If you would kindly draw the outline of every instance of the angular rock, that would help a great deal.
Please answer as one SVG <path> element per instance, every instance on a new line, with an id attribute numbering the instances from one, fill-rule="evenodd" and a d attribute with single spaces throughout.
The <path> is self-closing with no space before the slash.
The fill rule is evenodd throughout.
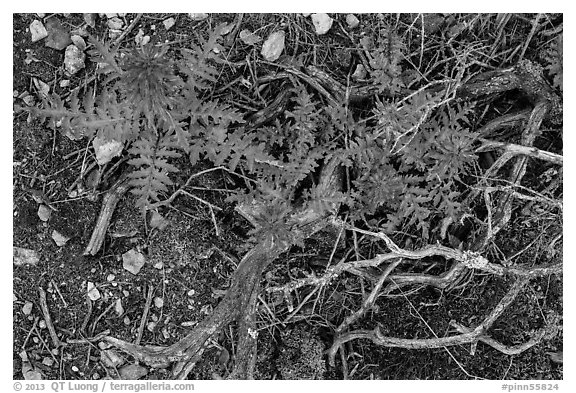
<path id="1" fill-rule="evenodd" d="M 123 268 L 131 273 L 135 275 L 138 274 L 141 269 L 145 263 L 145 258 L 143 254 L 133 249 L 132 249 L 122 255 L 123 261 Z"/>
<path id="2" fill-rule="evenodd" d="M 99 300 L 101 297 L 101 295 L 99 291 L 96 286 L 92 282 L 88 282 L 87 285 L 87 294 L 90 299 L 90 300 L 95 301 Z"/>
<path id="3" fill-rule="evenodd" d="M 163 21 L 163 24 L 166 30 L 170 30 L 175 24 L 175 19 L 172 17 Z"/>
<path id="4" fill-rule="evenodd" d="M 360 22 L 358 18 L 353 14 L 348 14 L 346 17 L 346 22 L 349 28 L 352 29 L 356 28 L 359 24 Z"/>
<path id="5" fill-rule="evenodd" d="M 316 14 L 312 14 L 311 17 L 315 30 L 318 35 L 322 35 L 327 33 L 330 29 L 334 20 L 331 17 L 324 13 L 318 13 Z"/>
<path id="6" fill-rule="evenodd" d="M 52 234 L 52 238 L 56 244 L 57 246 L 61 247 L 65 245 L 68 241 L 70 238 L 63 235 L 57 231 L 55 230 L 53 230 Z"/>
<path id="7" fill-rule="evenodd" d="M 40 257 L 37 251 L 29 249 L 17 247 L 13 247 L 13 261 L 14 265 L 18 266 L 27 265 L 35 265 L 40 261 Z"/>
<path id="8" fill-rule="evenodd" d="M 75 45 L 69 45 L 66 49 L 64 63 L 66 71 L 71 75 L 76 74 L 80 70 L 85 67 L 85 54 Z"/>
<path id="9" fill-rule="evenodd" d="M 48 33 L 42 22 L 38 20 L 34 20 L 30 25 L 29 27 L 32 39 L 32 42 L 36 42 L 47 37 Z"/>
<path id="10" fill-rule="evenodd" d="M 96 155 L 97 162 L 101 166 L 109 162 L 113 158 L 121 154 L 124 146 L 121 142 L 113 140 L 109 141 L 103 138 L 97 137 L 93 141 L 93 145 Z"/>

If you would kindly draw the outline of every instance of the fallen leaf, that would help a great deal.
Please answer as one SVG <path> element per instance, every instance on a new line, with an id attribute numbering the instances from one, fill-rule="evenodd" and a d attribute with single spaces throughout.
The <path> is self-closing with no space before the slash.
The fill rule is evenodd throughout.
<path id="1" fill-rule="evenodd" d="M 262 40 L 262 38 L 254 33 L 246 29 L 243 29 L 239 34 L 240 39 L 247 45 L 254 45 Z"/>
<path id="2" fill-rule="evenodd" d="M 145 263 L 145 258 L 143 254 L 133 249 L 132 249 L 122 255 L 123 261 L 123 268 L 128 271 L 135 275 L 138 274 L 141 269 Z"/>
<path id="3" fill-rule="evenodd" d="M 32 42 L 36 42 L 47 37 L 48 33 L 45 27 L 42 23 L 42 22 L 38 20 L 34 20 L 30 25 L 29 28 L 31 35 Z"/>
<path id="4" fill-rule="evenodd" d="M 353 14 L 348 14 L 346 17 L 346 22 L 349 28 L 352 29 L 356 28 L 359 24 L 359 19 Z"/>
<path id="5" fill-rule="evenodd" d="M 549 356 L 551 361 L 555 363 L 563 364 L 563 351 L 559 351 L 555 352 L 547 352 L 545 353 Z"/>
<path id="6" fill-rule="evenodd" d="M 93 145 L 96 155 L 97 162 L 101 166 L 107 163 L 114 157 L 119 156 L 122 152 L 124 146 L 121 142 L 114 140 L 107 140 L 96 136 L 93 140 Z"/>
<path id="7" fill-rule="evenodd" d="M 322 13 L 311 14 L 311 18 L 317 34 L 320 35 L 326 34 L 332 26 L 333 20 L 328 14 Z"/>
<path id="8" fill-rule="evenodd" d="M 101 294 L 100 293 L 96 286 L 91 282 L 87 282 L 87 294 L 89 298 L 93 301 L 96 301 L 100 299 L 101 298 Z"/>
<path id="9" fill-rule="evenodd" d="M 169 222 L 169 221 L 156 211 L 153 211 L 152 216 L 150 222 L 151 227 L 153 228 L 157 228 L 158 230 L 162 230 L 166 228 L 168 226 Z"/>
<path id="10" fill-rule="evenodd" d="M 61 247 L 65 245 L 70 239 L 70 238 L 63 235 L 57 231 L 55 230 L 53 230 L 52 234 L 52 238 L 56 244 L 57 246 Z"/>
<path id="11" fill-rule="evenodd" d="M 39 79 L 33 76 L 32 81 L 37 90 L 38 96 L 41 99 L 46 99 L 50 90 L 50 86 L 46 83 Z"/>
<path id="12" fill-rule="evenodd" d="M 81 36 L 76 34 L 71 36 L 71 39 L 74 45 L 82 52 L 86 50 L 86 44 L 84 38 Z"/>
<path id="13" fill-rule="evenodd" d="M 65 52 L 64 65 L 67 72 L 71 75 L 77 74 L 77 72 L 85 67 L 85 56 L 84 52 L 77 47 L 78 46 L 72 44 L 67 47 Z"/>
<path id="14" fill-rule="evenodd" d="M 29 249 L 18 247 L 13 247 L 13 262 L 16 266 L 29 265 L 35 265 L 40 261 L 40 257 L 37 251 Z"/>
<path id="15" fill-rule="evenodd" d="M 41 380 L 43 379 L 43 375 L 40 371 L 33 367 L 31 363 L 29 362 L 28 357 L 25 351 L 23 351 L 19 354 L 22 360 L 22 373 L 25 380 Z"/>
<path id="16" fill-rule="evenodd" d="M 163 24 L 166 30 L 170 30 L 175 24 L 175 19 L 172 17 L 163 21 Z"/>
<path id="17" fill-rule="evenodd" d="M 229 351 L 225 348 L 223 347 L 218 358 L 218 363 L 220 363 L 222 365 L 226 365 L 230 359 L 230 355 Z"/>
<path id="18" fill-rule="evenodd" d="M 129 364 L 119 369 L 120 378 L 123 380 L 135 380 L 139 379 L 148 374 L 148 368 L 144 367 L 137 364 Z"/>
<path id="19" fill-rule="evenodd" d="M 277 60 L 280 56 L 284 49 L 285 43 L 285 35 L 284 31 L 278 31 L 271 34 L 266 40 L 263 45 L 261 52 L 262 56 L 268 61 L 273 61 Z"/>
<path id="20" fill-rule="evenodd" d="M 50 219 L 52 211 L 49 207 L 43 204 L 39 205 L 39 206 L 37 214 L 41 221 L 46 222 Z"/>
<path id="21" fill-rule="evenodd" d="M 48 35 L 45 42 L 45 46 L 58 50 L 62 50 L 72 43 L 70 35 L 67 29 L 63 27 L 60 21 L 55 17 L 51 17 L 45 22 L 45 26 L 48 32 Z"/>

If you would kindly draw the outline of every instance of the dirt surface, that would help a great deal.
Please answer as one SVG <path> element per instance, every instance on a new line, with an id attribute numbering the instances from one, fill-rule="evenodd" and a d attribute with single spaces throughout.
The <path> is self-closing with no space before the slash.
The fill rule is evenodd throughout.
<path id="1" fill-rule="evenodd" d="M 70 189 L 79 177 L 82 167 L 93 161 L 92 153 L 85 154 L 86 141 L 72 141 L 20 113 L 13 117 L 13 246 L 34 250 L 41 256 L 37 265 L 14 266 L 13 333 L 13 378 L 23 379 L 22 351 L 45 379 L 98 380 L 111 376 L 98 343 L 81 343 L 82 338 L 93 337 L 107 330 L 114 336 L 133 343 L 140 331 L 142 344 L 165 346 L 177 342 L 188 330 L 212 312 L 230 284 L 230 276 L 251 245 L 247 236 L 250 226 L 226 199 L 226 191 L 198 191 L 196 195 L 222 209 L 215 214 L 218 236 L 208 206 L 192 198 L 180 197 L 161 213 L 169 221 L 165 229 L 150 228 L 150 215 L 144 218 L 134 206 L 135 198 L 129 194 L 117 206 L 103 249 L 95 256 L 83 256 L 101 207 L 102 198 L 112 181 L 100 185 L 91 196 L 71 197 Z M 341 363 L 329 368 L 323 353 L 332 343 L 334 327 L 360 305 L 359 291 L 366 285 L 359 277 L 349 276 L 325 288 L 318 302 L 310 301 L 291 318 L 284 299 L 264 294 L 258 310 L 260 331 L 258 348 L 257 377 L 264 379 L 342 379 Z M 367 341 L 354 341 L 348 347 L 348 377 L 352 379 L 523 379 L 554 380 L 563 378 L 563 365 L 553 362 L 547 353 L 562 351 L 562 334 L 515 356 L 507 356 L 480 342 L 477 347 L 463 346 L 432 350 L 412 350 L 380 347 Z M 447 292 L 428 288 L 413 296 L 382 297 L 357 327 L 369 329 L 380 325 L 384 333 L 398 337 L 413 338 L 448 335 L 451 319 L 472 326 L 503 296 L 509 284 L 505 279 L 475 273 L 463 288 Z M 32 77 L 45 81 L 60 95 L 82 84 L 94 73 L 95 65 L 87 60 L 85 69 L 70 78 L 63 71 L 63 52 L 45 47 L 43 40 L 32 44 L 28 27 L 36 14 L 14 15 L 13 55 L 14 91 L 34 93 Z M 562 315 L 562 277 L 537 279 L 492 329 L 493 337 L 508 345 L 525 342 L 529 332 L 543 326 L 549 309 Z M 289 23 L 287 40 L 296 38 L 300 45 L 318 48 L 307 53 L 328 68 L 343 68 L 350 56 L 339 30 L 318 39 L 309 26 L 296 17 L 251 15 L 244 20 L 264 37 L 276 25 Z M 275 285 L 311 272 L 321 273 L 323 260 L 332 252 L 334 232 L 306 240 L 305 248 L 294 247 L 268 268 L 263 277 L 264 285 Z M 122 45 L 130 47 L 139 28 L 152 35 L 152 42 L 172 42 L 179 46 L 222 21 L 234 22 L 236 16 L 223 14 L 201 21 L 193 21 L 185 15 L 156 14 L 144 16 Z M 218 379 L 228 375 L 235 355 L 236 335 L 232 325 L 209 344 L 204 356 L 189 375 L 190 379 Z M 503 254 L 527 247 L 535 237 L 534 228 L 514 226 L 499 240 Z M 228 178 L 216 171 L 195 178 L 191 186 L 222 190 L 232 187 Z M 39 287 L 47 291 L 47 303 L 56 335 L 66 345 L 55 349 L 41 309 Z M 123 255 L 132 249 L 144 254 L 147 262 L 137 275 L 123 268 Z M 41 191 L 54 208 L 47 223 L 38 217 L 37 191 Z M 518 263 L 527 263 L 533 258 L 562 259 L 562 255 L 546 254 L 541 248 L 522 254 Z M 173 178 L 182 184 L 190 175 L 211 167 L 203 162 L 193 167 L 189 165 Z M 71 31 L 83 24 L 82 15 L 57 15 Z M 142 379 L 170 379 L 168 369 L 147 369 Z M 108 33 L 105 17 L 100 17 L 91 33 L 101 38 Z M 95 285 L 100 294 L 99 300 L 87 300 L 88 283 Z M 70 239 L 59 247 L 52 238 L 54 230 Z M 177 23 L 167 32 L 161 22 L 173 15 Z M 554 227 L 550 231 L 538 244 L 547 244 L 553 237 Z M 142 319 L 148 296 L 152 299 L 147 319 Z M 293 302 L 298 305 L 309 294 L 304 291 Z M 370 29 L 370 22 L 365 17 L 361 29 Z M 32 302 L 32 309 L 24 312 L 27 302 Z M 125 18 L 127 22 L 135 16 L 129 13 Z M 61 80 L 71 81 L 61 88 Z M 20 97 L 14 103 L 22 105 Z"/>

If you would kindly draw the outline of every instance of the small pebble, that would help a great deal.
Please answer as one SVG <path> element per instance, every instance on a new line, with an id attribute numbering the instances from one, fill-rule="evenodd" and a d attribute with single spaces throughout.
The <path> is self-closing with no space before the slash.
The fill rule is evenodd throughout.
<path id="1" fill-rule="evenodd" d="M 39 343 L 39 341 L 38 336 L 37 338 L 36 336 L 32 338 L 33 342 L 37 344 Z"/>
<path id="2" fill-rule="evenodd" d="M 22 312 L 26 315 L 30 315 L 31 312 L 33 307 L 33 303 L 28 301 L 28 302 L 25 303 L 22 309 Z"/>
<path id="3" fill-rule="evenodd" d="M 107 277 L 107 281 L 110 282 L 114 280 L 115 279 L 115 275 L 113 274 L 109 274 Z"/>
<path id="4" fill-rule="evenodd" d="M 51 351 L 54 356 L 59 356 L 60 352 L 59 354 L 59 349 L 55 348 L 53 349 L 51 350 L 53 351 Z"/>
<path id="5" fill-rule="evenodd" d="M 79 371 L 78 367 L 74 366 L 71 367 L 72 371 L 77 372 Z"/>
<path id="6" fill-rule="evenodd" d="M 54 360 L 53 359 L 49 357 L 44 357 L 46 358 L 43 358 L 42 364 L 46 365 L 46 366 L 50 367 L 54 364 Z"/>
<path id="7" fill-rule="evenodd" d="M 45 329 L 47 325 L 46 324 L 45 320 L 41 320 L 40 322 L 39 320 L 39 328 L 41 329 Z"/>
<path id="8" fill-rule="evenodd" d="M 154 300 L 154 305 L 158 308 L 162 308 L 164 304 L 164 300 L 162 298 L 158 297 L 157 296 Z"/>
<path id="9" fill-rule="evenodd" d="M 45 27 L 42 23 L 42 22 L 38 20 L 34 20 L 30 25 L 29 29 L 32 37 L 32 42 L 36 42 L 48 36 L 48 33 Z"/>
<path id="10" fill-rule="evenodd" d="M 196 290 L 192 289 L 188 291 L 187 293 L 188 297 L 189 295 L 190 297 L 195 295 L 195 291 Z"/>
<path id="11" fill-rule="evenodd" d="M 171 17 L 163 21 L 164 26 L 166 30 L 168 30 L 172 28 L 175 24 L 175 19 Z"/>

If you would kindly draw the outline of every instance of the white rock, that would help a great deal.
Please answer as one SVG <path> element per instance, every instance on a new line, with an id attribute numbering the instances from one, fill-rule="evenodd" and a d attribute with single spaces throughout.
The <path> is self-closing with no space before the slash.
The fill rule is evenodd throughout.
<path id="1" fill-rule="evenodd" d="M 331 17 L 324 13 L 318 13 L 316 14 L 312 14 L 311 17 L 315 30 L 318 35 L 322 35 L 327 33 L 330 29 L 334 20 Z"/>
<path id="2" fill-rule="evenodd" d="M 72 44 L 66 48 L 64 62 L 65 68 L 67 72 L 71 75 L 73 75 L 83 68 L 85 67 L 85 56 L 84 52 L 79 49 L 76 45 Z"/>
<path id="3" fill-rule="evenodd" d="M 353 14 L 348 14 L 346 17 L 346 22 L 349 28 L 352 29 L 356 28 L 359 24 L 360 22 L 358 18 Z"/>
<path id="4" fill-rule="evenodd" d="M 121 299 L 117 299 L 115 303 L 115 311 L 118 316 L 119 316 L 123 315 L 125 311 L 122 304 Z"/>
<path id="5" fill-rule="evenodd" d="M 87 292 L 88 296 L 92 301 L 96 301 L 100 299 L 101 297 L 101 295 L 99 291 L 95 285 L 91 282 L 87 282 Z"/>
<path id="6" fill-rule="evenodd" d="M 208 14 L 204 13 L 188 13 L 188 16 L 194 21 L 198 21 L 206 19 L 208 16 Z"/>
<path id="7" fill-rule="evenodd" d="M 39 262 L 40 258 L 38 252 L 34 250 L 17 247 L 13 247 L 13 261 L 14 265 L 18 266 L 27 265 L 35 265 Z"/>
<path id="8" fill-rule="evenodd" d="M 285 46 L 285 31 L 278 31 L 271 34 L 266 40 L 263 45 L 261 52 L 262 56 L 268 61 L 274 61 L 278 59 L 283 51 Z"/>
<path id="9" fill-rule="evenodd" d="M 38 217 L 39 217 L 41 221 L 45 222 L 49 221 L 52 211 L 50 208 L 43 204 L 41 204 L 38 209 Z"/>
<path id="10" fill-rule="evenodd" d="M 55 230 L 53 230 L 52 234 L 52 238 L 56 244 L 57 246 L 61 247 L 65 245 L 68 241 L 70 238 L 65 236 L 57 231 Z"/>
<path id="11" fill-rule="evenodd" d="M 356 67 L 355 71 L 352 75 L 353 80 L 361 80 L 366 78 L 367 74 L 367 72 L 365 68 L 362 64 L 358 64 Z"/>
<path id="12" fill-rule="evenodd" d="M 123 20 L 117 17 L 113 17 L 109 19 L 108 18 L 107 24 L 110 29 L 115 30 L 119 30 L 123 27 L 124 23 Z"/>
<path id="13" fill-rule="evenodd" d="M 29 27 L 32 38 L 32 42 L 36 42 L 48 36 L 48 33 L 42 22 L 38 20 L 34 20 L 30 25 Z"/>
<path id="14" fill-rule="evenodd" d="M 118 367 L 125 363 L 126 360 L 113 349 L 109 349 L 105 350 L 100 351 L 100 358 L 103 364 L 108 367 Z"/>
<path id="15" fill-rule="evenodd" d="M 54 364 L 54 360 L 50 357 L 44 357 L 42 361 L 42 365 L 43 364 L 47 366 L 50 367 Z"/>
<path id="16" fill-rule="evenodd" d="M 118 141 L 114 140 L 109 141 L 99 137 L 95 137 L 93 141 L 93 146 L 96 154 L 96 158 L 99 165 L 103 165 L 107 163 L 113 158 L 120 155 L 123 150 L 123 143 Z"/>
<path id="17" fill-rule="evenodd" d="M 128 271 L 135 275 L 138 274 L 141 269 L 145 263 L 145 258 L 143 254 L 133 249 L 132 249 L 122 255 L 123 261 L 123 268 Z"/>
<path id="18" fill-rule="evenodd" d="M 139 31 L 136 35 L 134 39 L 136 44 L 144 46 L 145 45 L 150 41 L 150 36 L 146 35 L 142 29 L 139 29 Z"/>
<path id="19" fill-rule="evenodd" d="M 33 307 L 33 303 L 28 301 L 27 301 L 22 308 L 22 313 L 23 311 L 24 315 L 30 315 Z"/>
<path id="20" fill-rule="evenodd" d="M 166 30 L 170 30 L 175 24 L 175 19 L 172 17 L 163 21 L 163 24 Z"/>

